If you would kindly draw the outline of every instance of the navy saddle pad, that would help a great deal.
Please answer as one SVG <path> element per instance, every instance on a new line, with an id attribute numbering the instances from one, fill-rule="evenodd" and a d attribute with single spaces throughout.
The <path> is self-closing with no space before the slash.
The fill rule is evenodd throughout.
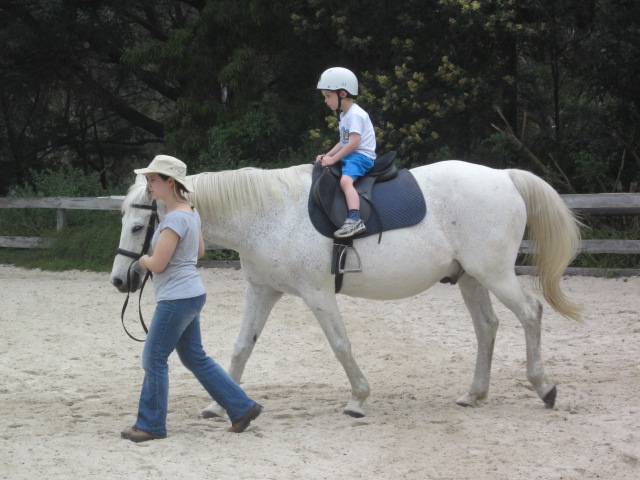
<path id="1" fill-rule="evenodd" d="M 384 231 L 412 226 L 420 222 L 426 215 L 426 205 L 423 194 L 414 177 L 407 169 L 400 169 L 394 179 L 374 184 L 371 195 L 372 203 L 371 214 L 366 223 L 367 231 L 352 238 L 361 238 L 371 235 L 378 234 Z M 308 202 L 309 215 L 312 223 L 319 233 L 332 239 L 337 228 L 325 213 L 323 209 L 316 205 L 310 194 Z M 312 177 L 313 184 L 322 172 L 322 167 L 315 162 Z M 366 201 L 361 196 L 361 202 Z"/>

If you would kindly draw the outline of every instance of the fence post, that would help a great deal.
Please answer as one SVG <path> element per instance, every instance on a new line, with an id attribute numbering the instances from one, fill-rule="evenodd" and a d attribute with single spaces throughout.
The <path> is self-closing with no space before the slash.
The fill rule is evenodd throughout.
<path id="1" fill-rule="evenodd" d="M 66 209 L 57 209 L 56 214 L 56 229 L 58 232 L 62 230 L 66 227 L 67 223 Z"/>

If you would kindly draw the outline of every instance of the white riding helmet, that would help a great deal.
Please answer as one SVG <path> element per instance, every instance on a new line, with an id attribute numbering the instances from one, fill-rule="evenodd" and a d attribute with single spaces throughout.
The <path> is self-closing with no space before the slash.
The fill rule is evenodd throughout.
<path id="1" fill-rule="evenodd" d="M 358 95 L 358 80 L 354 73 L 347 69 L 342 67 L 334 67 L 323 72 L 317 85 L 317 89 L 324 90 L 330 90 L 335 91 L 344 89 L 351 95 L 355 96 Z"/>

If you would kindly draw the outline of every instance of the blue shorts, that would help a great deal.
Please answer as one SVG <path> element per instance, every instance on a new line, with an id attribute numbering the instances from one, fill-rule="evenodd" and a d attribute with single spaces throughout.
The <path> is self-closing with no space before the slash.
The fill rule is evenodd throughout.
<path id="1" fill-rule="evenodd" d="M 362 154 L 354 152 L 341 159 L 342 165 L 342 174 L 348 176 L 354 180 L 364 175 L 373 168 L 374 160 Z"/>

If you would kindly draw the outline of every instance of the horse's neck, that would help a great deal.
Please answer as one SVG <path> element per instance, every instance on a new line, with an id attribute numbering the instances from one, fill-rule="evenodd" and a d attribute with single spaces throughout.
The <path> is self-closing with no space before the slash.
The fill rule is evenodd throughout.
<path id="1" fill-rule="evenodd" d="M 284 201 L 280 201 L 258 208 L 247 207 L 230 215 L 204 215 L 202 220 L 203 234 L 207 240 L 221 246 L 232 249 L 241 253 L 254 252 L 275 248 L 280 244 L 287 241 L 287 235 L 291 234 L 292 230 L 304 228 L 304 216 L 308 216 L 307 209 L 307 200 L 299 199 L 294 201 L 287 197 Z M 312 228 L 310 222 L 308 228 Z"/>
<path id="2" fill-rule="evenodd" d="M 203 235 L 206 240 L 220 246 L 231 249 L 242 253 L 255 250 L 266 244 L 281 227 L 278 219 L 284 215 L 281 206 L 278 211 L 272 208 L 261 211 L 256 211 L 248 207 L 242 211 L 238 211 L 231 215 L 221 215 L 201 214 Z"/>
<path id="3" fill-rule="evenodd" d="M 195 202 L 201 216 L 205 238 L 212 242 L 241 252 L 253 250 L 279 234 L 285 220 L 295 215 L 306 214 L 306 204 L 309 186 L 305 181 L 306 176 L 310 185 L 311 168 L 304 166 L 298 166 L 274 171 L 258 170 L 243 172 L 203 174 L 201 178 L 197 179 Z M 203 196 L 198 198 L 198 186 L 202 187 Z M 251 176 L 251 181 L 247 181 L 247 176 Z"/>

